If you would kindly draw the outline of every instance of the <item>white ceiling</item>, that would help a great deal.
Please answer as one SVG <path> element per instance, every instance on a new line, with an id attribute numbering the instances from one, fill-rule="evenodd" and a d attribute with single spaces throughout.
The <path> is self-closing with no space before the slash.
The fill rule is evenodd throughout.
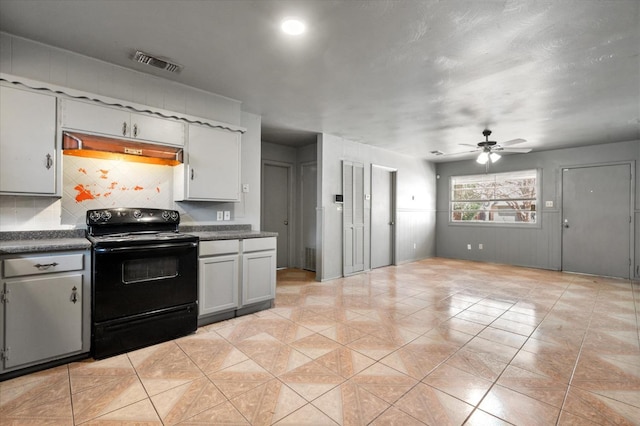
<path id="1" fill-rule="evenodd" d="M 448 153 L 466 150 L 458 144 L 483 141 L 482 130 L 488 126 L 497 142 L 522 137 L 529 142 L 517 146 L 538 150 L 640 139 L 640 0 L 343 0 L 108 0 L 0 0 L 0 27 L 2 31 L 63 48 L 112 63 L 150 73 L 242 101 L 244 111 L 262 115 L 264 141 L 296 145 L 315 140 L 314 134 L 322 132 L 433 160 L 441 160 L 428 152 L 438 150 Z M 181 74 L 168 74 L 130 61 L 135 49 L 166 57 L 185 66 Z M 279 33 L 280 19 L 291 14 L 307 20 L 308 32 L 297 39 Z"/>

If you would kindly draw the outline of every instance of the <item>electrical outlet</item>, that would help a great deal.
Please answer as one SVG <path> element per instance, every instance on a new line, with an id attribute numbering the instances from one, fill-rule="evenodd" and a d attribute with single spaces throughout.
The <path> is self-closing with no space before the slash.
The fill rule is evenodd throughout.
<path id="1" fill-rule="evenodd" d="M 218 221 L 222 221 L 223 219 L 223 211 L 217 211 L 217 219 Z"/>
<path id="2" fill-rule="evenodd" d="M 242 184 L 242 192 L 245 193 L 249 193 L 249 184 Z"/>
<path id="3" fill-rule="evenodd" d="M 230 215 L 230 211 L 224 211 L 224 220 L 226 221 L 231 219 Z"/>
<path id="4" fill-rule="evenodd" d="M 483 250 L 483 245 L 481 242 L 478 246 L 479 251 L 480 250 Z"/>
<path id="5" fill-rule="evenodd" d="M 554 202 L 552 201 L 545 201 L 545 207 L 550 208 L 552 208 L 554 206 Z"/>
<path id="6" fill-rule="evenodd" d="M 472 248 L 471 244 L 467 244 L 467 250 L 471 250 Z"/>
<path id="7" fill-rule="evenodd" d="M 417 244 L 415 242 L 413 245 L 414 250 L 415 249 L 417 248 Z"/>

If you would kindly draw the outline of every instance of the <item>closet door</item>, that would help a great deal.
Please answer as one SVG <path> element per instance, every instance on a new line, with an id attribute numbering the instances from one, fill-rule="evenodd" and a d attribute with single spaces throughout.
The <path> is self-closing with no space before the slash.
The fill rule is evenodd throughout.
<path id="1" fill-rule="evenodd" d="M 343 247 L 343 274 L 348 275 L 364 271 L 364 235 L 365 231 L 364 208 L 364 165 L 362 164 L 343 161 Z"/>

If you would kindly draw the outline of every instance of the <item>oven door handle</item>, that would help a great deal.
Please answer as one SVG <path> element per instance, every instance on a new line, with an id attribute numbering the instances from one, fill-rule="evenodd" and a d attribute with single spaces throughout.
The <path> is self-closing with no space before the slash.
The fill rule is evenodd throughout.
<path id="1" fill-rule="evenodd" d="M 146 250 L 182 248 L 190 248 L 199 246 L 197 242 L 186 242 L 184 243 L 165 243 L 148 245 L 134 246 L 112 247 L 101 247 L 93 249 L 97 253 L 108 253 L 130 251 L 141 251 Z"/>

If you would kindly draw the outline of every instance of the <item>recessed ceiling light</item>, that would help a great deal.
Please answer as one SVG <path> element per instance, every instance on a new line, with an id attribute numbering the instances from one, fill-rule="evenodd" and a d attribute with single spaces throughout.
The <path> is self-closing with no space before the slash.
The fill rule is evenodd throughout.
<path id="1" fill-rule="evenodd" d="M 300 35 L 305 32 L 306 26 L 304 22 L 298 19 L 294 18 L 288 18 L 283 20 L 281 24 L 281 30 L 287 34 L 292 35 Z"/>

